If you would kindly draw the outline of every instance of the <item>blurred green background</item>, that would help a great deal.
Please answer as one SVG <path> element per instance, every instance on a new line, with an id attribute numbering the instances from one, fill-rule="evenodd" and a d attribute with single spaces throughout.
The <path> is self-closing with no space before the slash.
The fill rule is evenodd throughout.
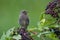
<path id="1" fill-rule="evenodd" d="M 40 13 L 43 12 L 47 4 L 50 0 L 0 0 L 0 38 L 2 34 L 2 33 L 6 31 L 10 28 L 16 26 L 14 27 L 19 27 L 18 21 L 20 12 L 22 10 L 27 10 L 28 12 L 28 14 L 30 18 L 30 23 L 29 27 L 36 27 L 37 25 L 37 23 L 39 20 Z"/>

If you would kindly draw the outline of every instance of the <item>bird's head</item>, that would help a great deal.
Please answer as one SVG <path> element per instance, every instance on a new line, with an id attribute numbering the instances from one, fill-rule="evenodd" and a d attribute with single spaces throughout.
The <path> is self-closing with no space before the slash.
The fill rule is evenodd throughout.
<path id="1" fill-rule="evenodd" d="M 25 10 L 21 12 L 25 15 L 27 15 L 27 11 L 26 12 Z"/>

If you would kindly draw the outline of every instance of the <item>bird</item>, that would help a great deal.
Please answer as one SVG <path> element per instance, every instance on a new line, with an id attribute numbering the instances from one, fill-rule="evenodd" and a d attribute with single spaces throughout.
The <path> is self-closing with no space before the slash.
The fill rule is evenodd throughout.
<path id="1" fill-rule="evenodd" d="M 27 12 L 28 11 L 25 10 L 21 11 L 21 12 L 19 16 L 19 23 L 21 27 L 18 31 L 18 34 L 22 35 L 21 36 L 21 40 L 33 40 L 33 39 L 30 35 L 28 31 L 29 30 L 26 30 L 29 24 L 29 18 L 27 14 Z"/>
<path id="2" fill-rule="evenodd" d="M 29 25 L 29 18 L 27 14 L 27 12 L 28 11 L 24 10 L 22 11 L 21 12 L 19 18 L 19 22 L 20 26 L 26 28 L 27 30 L 27 26 Z"/>

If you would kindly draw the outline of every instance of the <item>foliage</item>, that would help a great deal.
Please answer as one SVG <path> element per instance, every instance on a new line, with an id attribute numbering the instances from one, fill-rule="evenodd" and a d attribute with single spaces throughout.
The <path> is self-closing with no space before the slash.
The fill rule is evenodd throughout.
<path id="1" fill-rule="evenodd" d="M 15 27 L 12 28 L 8 30 L 6 33 L 3 33 L 3 34 L 0 40 L 14 40 L 15 39 L 15 40 L 18 40 L 21 39 L 21 36 L 19 34 L 17 34 L 17 32 L 15 31 Z M 16 32 L 14 33 L 14 31 Z M 14 34 L 16 34 L 14 35 Z"/>

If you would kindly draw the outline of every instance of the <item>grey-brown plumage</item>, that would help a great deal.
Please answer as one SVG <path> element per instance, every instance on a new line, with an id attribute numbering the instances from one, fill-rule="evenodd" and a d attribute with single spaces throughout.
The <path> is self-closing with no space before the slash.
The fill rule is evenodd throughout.
<path id="1" fill-rule="evenodd" d="M 26 11 L 22 11 L 20 15 L 19 22 L 19 23 L 21 26 L 22 27 L 28 28 L 27 27 L 29 24 L 29 19 Z"/>

